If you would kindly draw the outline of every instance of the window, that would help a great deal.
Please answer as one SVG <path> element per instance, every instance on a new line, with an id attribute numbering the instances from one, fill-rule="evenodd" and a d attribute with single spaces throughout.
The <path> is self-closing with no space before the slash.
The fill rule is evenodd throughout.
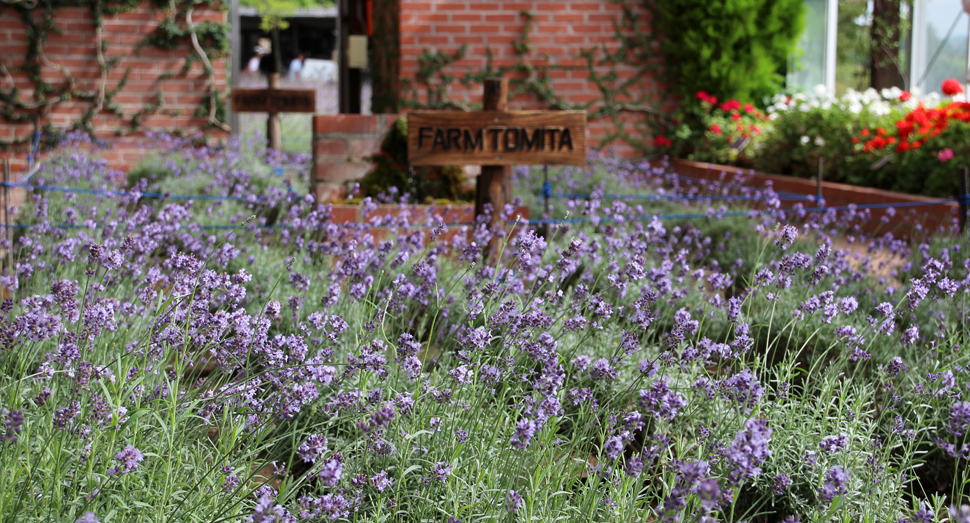
<path id="1" fill-rule="evenodd" d="M 968 44 L 970 44 L 970 18 L 964 13 L 961 0 L 915 0 L 913 32 L 913 60 L 910 72 L 911 85 L 917 86 L 924 92 L 938 92 L 943 81 L 948 78 L 956 78 L 962 82 L 966 82 L 968 59 Z"/>

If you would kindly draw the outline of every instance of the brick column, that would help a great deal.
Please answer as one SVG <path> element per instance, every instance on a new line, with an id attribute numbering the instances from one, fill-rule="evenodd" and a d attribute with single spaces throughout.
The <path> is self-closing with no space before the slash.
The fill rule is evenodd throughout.
<path id="1" fill-rule="evenodd" d="M 373 165 L 367 158 L 379 152 L 381 144 L 387 132 L 402 115 L 394 114 L 366 115 L 341 114 L 337 115 L 315 115 L 313 122 L 313 128 L 311 193 L 315 194 L 317 202 L 329 202 L 347 197 L 348 186 L 361 179 L 372 169 Z"/>

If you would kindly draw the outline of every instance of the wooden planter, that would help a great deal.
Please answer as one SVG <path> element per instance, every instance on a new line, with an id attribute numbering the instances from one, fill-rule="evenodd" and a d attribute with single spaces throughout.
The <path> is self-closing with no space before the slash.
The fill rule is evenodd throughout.
<path id="1" fill-rule="evenodd" d="M 881 219 L 887 215 L 886 209 L 880 208 L 870 209 L 872 219 L 860 224 L 860 230 L 869 234 L 891 232 L 894 236 L 908 238 L 942 230 L 949 230 L 959 213 L 959 205 L 955 202 L 924 205 L 914 205 L 941 199 L 846 184 L 822 181 L 822 196 L 827 207 L 840 207 L 852 204 L 861 205 L 884 204 L 901 206 L 895 208 L 896 214 L 888 218 L 888 224 Z M 762 173 L 737 167 L 683 160 L 672 160 L 671 165 L 672 171 L 683 176 L 713 181 L 731 182 L 743 178 L 746 184 L 755 188 L 764 188 L 769 182 L 774 191 L 815 197 L 817 187 L 816 181 L 795 177 Z M 782 200 L 781 208 L 792 208 L 798 201 Z M 806 208 L 818 207 L 813 201 L 807 200 L 801 204 Z"/>

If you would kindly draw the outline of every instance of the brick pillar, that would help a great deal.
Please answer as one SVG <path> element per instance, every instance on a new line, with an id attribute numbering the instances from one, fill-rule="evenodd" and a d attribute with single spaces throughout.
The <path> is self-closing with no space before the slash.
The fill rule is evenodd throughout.
<path id="1" fill-rule="evenodd" d="M 314 130 L 312 149 L 313 158 L 311 182 L 311 193 L 315 194 L 317 203 L 332 202 L 346 197 L 349 186 L 361 179 L 372 169 L 373 165 L 367 158 L 379 152 L 381 144 L 387 132 L 402 115 L 393 114 L 369 115 L 340 114 L 336 115 L 314 115 L 313 126 Z"/>

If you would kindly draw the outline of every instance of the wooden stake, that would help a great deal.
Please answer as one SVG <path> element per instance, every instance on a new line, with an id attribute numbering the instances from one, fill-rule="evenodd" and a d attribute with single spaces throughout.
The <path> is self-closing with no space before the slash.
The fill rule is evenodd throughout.
<path id="1" fill-rule="evenodd" d="M 5 251 L 8 271 L 13 271 L 12 237 L 9 219 L 9 196 L 10 164 L 9 159 L 4 159 L 3 164 L 3 211 L 4 227 L 3 236 L 8 242 Z"/>
<path id="2" fill-rule="evenodd" d="M 967 232 L 968 211 L 970 213 L 970 201 L 967 200 L 970 196 L 970 171 L 966 166 L 959 170 L 958 175 L 959 197 L 960 199 L 958 203 L 960 215 L 959 219 L 960 233 L 963 234 Z"/>
<path id="3" fill-rule="evenodd" d="M 279 151 L 282 149 L 281 124 L 278 113 L 268 113 L 267 124 L 267 145 L 268 149 Z M 270 73 L 268 76 L 268 88 L 272 90 L 280 89 L 280 73 Z"/>
<path id="4" fill-rule="evenodd" d="M 824 162 L 822 157 L 818 157 L 818 172 L 816 188 L 816 205 L 819 205 L 823 198 L 822 194 L 823 182 L 823 178 Z"/>
<path id="5" fill-rule="evenodd" d="M 547 220 L 551 218 L 551 204 L 550 199 L 551 190 L 546 190 L 550 187 L 548 177 L 549 165 L 543 165 L 543 194 L 544 214 L 543 218 L 544 222 L 540 229 L 542 237 L 547 240 L 549 239 L 549 225 Z"/>
<path id="6" fill-rule="evenodd" d="M 476 198 L 475 211 L 476 217 L 484 214 L 484 207 L 486 203 L 491 204 L 493 210 L 490 225 L 498 228 L 500 234 L 504 227 L 501 215 L 508 200 L 508 183 L 510 167 L 501 165 L 483 165 L 476 184 Z M 483 106 L 483 111 L 508 111 L 508 80 L 504 78 L 491 78 L 484 81 Z M 486 256 L 491 257 L 500 238 L 494 237 L 491 241 Z"/>

